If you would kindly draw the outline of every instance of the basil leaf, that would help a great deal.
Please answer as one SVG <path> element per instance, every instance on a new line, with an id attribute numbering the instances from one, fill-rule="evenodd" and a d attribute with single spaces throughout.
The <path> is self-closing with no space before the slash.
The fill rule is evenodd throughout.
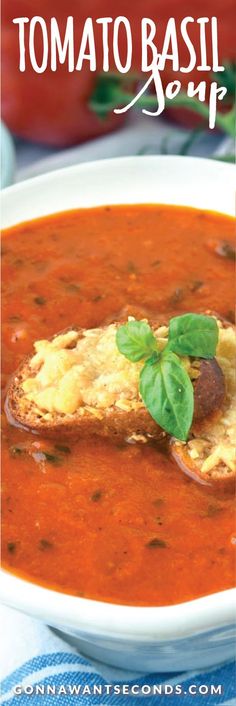
<path id="1" fill-rule="evenodd" d="M 139 388 L 142 399 L 149 412 L 153 418 L 164 430 L 178 439 L 185 441 L 192 423 L 194 404 L 193 386 L 187 373 L 176 355 L 170 351 L 166 352 L 164 351 L 161 356 L 160 360 L 156 362 L 147 361 L 142 370 L 140 376 L 140 384 Z"/>
<path id="2" fill-rule="evenodd" d="M 153 351 L 157 350 L 157 343 L 150 327 L 146 322 L 133 320 L 135 321 L 130 321 L 118 328 L 116 335 L 116 342 L 119 352 L 121 353 L 132 362 L 136 362 L 146 357 L 146 358 L 152 355 Z"/>
<path id="3" fill-rule="evenodd" d="M 188 313 L 184 315 L 172 318 L 169 325 L 169 331 L 168 350 L 171 350 L 180 355 L 187 355 L 196 357 L 200 357 L 208 359 L 214 357 L 216 350 L 218 339 L 218 327 L 216 321 L 213 317 L 209 316 Z"/>

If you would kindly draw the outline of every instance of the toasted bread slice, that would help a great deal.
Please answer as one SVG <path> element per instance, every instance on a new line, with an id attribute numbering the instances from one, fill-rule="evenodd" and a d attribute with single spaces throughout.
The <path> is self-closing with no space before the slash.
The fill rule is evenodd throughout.
<path id="1" fill-rule="evenodd" d="M 60 435 L 73 438 L 95 434 L 105 437 L 125 439 L 131 442 L 153 439 L 162 439 L 166 434 L 152 418 L 143 403 L 138 390 L 139 373 L 143 363 L 132 363 L 119 353 L 116 343 L 117 322 L 105 327 L 87 330 L 73 328 L 56 335 L 50 340 L 39 341 L 35 343 L 35 355 L 23 362 L 20 368 L 12 379 L 7 396 L 6 409 L 9 421 L 49 437 Z M 223 373 L 215 359 L 209 361 L 185 358 L 183 361 L 193 382 L 195 395 L 194 421 L 201 419 L 222 407 L 225 390 Z M 166 326 L 155 326 L 155 333 L 160 347 L 164 347 L 167 341 L 168 330 Z"/>
<path id="2" fill-rule="evenodd" d="M 183 470 L 205 483 L 212 483 L 220 488 L 230 488 L 234 485 L 236 476 L 236 372 L 235 368 L 236 356 L 236 338 L 235 327 L 228 325 L 224 326 L 221 322 L 217 355 L 217 359 L 223 371 L 226 387 L 225 397 L 221 411 L 214 414 L 207 418 L 195 422 L 192 429 L 191 437 L 186 444 L 175 440 L 171 442 L 171 451 L 174 458 Z"/>

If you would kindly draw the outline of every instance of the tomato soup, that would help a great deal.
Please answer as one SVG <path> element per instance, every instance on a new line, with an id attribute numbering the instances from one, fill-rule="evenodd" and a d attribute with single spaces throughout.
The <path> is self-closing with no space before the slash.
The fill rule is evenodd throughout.
<path id="1" fill-rule="evenodd" d="M 234 582 L 234 514 L 233 497 L 229 494 L 216 492 L 213 486 L 201 484 L 185 475 L 170 457 L 166 443 L 134 444 L 119 444 L 93 437 L 70 443 L 61 438 L 50 441 L 12 425 L 3 417 L 3 469 L 2 548 L 3 566 L 19 576 L 56 590 L 84 597 L 124 604 L 149 606 L 175 604 L 232 587 Z M 175 314 L 210 310 L 232 321 L 234 268 L 233 255 L 234 220 L 222 215 L 181 207 L 144 205 L 140 206 L 112 206 L 68 212 L 46 217 L 8 229 L 3 234 L 3 389 L 7 388 L 9 378 L 27 354 L 31 354 L 34 340 L 47 338 L 71 325 L 89 328 L 119 320 L 125 312 L 166 321 Z"/>

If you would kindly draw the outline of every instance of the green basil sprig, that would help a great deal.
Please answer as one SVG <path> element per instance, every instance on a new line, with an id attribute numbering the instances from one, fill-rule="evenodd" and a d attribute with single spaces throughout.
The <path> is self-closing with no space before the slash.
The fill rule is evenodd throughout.
<path id="1" fill-rule="evenodd" d="M 172 318 L 169 324 L 169 333 L 166 346 L 162 351 L 158 349 L 158 342 L 147 322 L 132 320 L 117 328 L 116 341 L 119 352 L 132 362 L 145 361 L 140 374 L 139 387 L 140 394 L 145 405 L 154 420 L 166 431 L 180 440 L 186 441 L 192 423 L 194 408 L 194 395 L 192 383 L 179 356 L 189 356 L 209 359 L 215 355 L 218 339 L 218 327 L 216 321 L 213 317 L 189 313 L 184 315 Z"/>

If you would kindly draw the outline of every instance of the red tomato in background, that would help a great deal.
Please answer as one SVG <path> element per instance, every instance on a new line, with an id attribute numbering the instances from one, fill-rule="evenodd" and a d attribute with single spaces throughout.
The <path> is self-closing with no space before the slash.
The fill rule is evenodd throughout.
<path id="1" fill-rule="evenodd" d="M 118 126 L 121 121 L 112 113 L 105 121 L 98 117 L 88 107 L 88 102 L 95 88 L 96 77 L 85 63 L 82 71 L 69 73 L 66 65 L 59 65 L 58 70 L 53 73 L 49 67 L 43 74 L 37 74 L 26 59 L 26 70 L 23 74 L 19 70 L 19 59 L 18 26 L 12 24 L 12 18 L 24 16 L 32 19 L 37 13 L 45 19 L 49 28 L 51 16 L 56 16 L 63 37 L 63 28 L 65 29 L 67 16 L 71 14 L 78 18 L 77 26 L 78 48 L 84 22 L 87 17 L 92 4 L 94 9 L 99 3 L 81 2 L 78 16 L 78 5 L 72 0 L 41 0 L 36 3 L 29 0 L 4 0 L 2 23 L 2 116 L 10 130 L 18 136 L 44 143 L 57 146 L 71 145 L 108 132 Z M 35 44 L 39 58 L 42 54 L 42 41 L 39 31 Z M 108 1 L 105 6 L 109 15 Z M 25 32 L 28 39 L 28 24 Z M 96 17 L 100 15 L 99 8 L 96 13 Z M 77 43 L 75 38 L 75 47 Z"/>
<path id="2" fill-rule="evenodd" d="M 186 16 L 199 17 L 217 16 L 219 24 L 219 53 L 220 61 L 231 60 L 235 57 L 235 5 L 234 0 L 191 0 L 180 3 L 178 0 L 138 0 L 134 1 L 118 0 L 59 0 L 3 0 L 2 5 L 2 116 L 10 130 L 19 136 L 46 144 L 61 146 L 75 144 L 108 132 L 118 127 L 124 118 L 113 113 L 101 120 L 89 107 L 89 100 L 93 94 L 96 84 L 96 74 L 90 72 L 86 61 L 81 72 L 68 73 L 67 65 L 59 65 L 57 71 L 53 73 L 49 67 L 43 74 L 38 74 L 32 69 L 26 54 L 26 70 L 23 74 L 19 70 L 18 26 L 12 24 L 12 18 L 24 16 L 31 18 L 38 14 L 46 20 L 49 28 L 52 15 L 56 17 L 63 37 L 67 16 L 73 15 L 75 23 L 75 56 L 79 50 L 80 42 L 84 23 L 87 17 L 95 18 L 108 16 L 113 18 L 124 14 L 131 22 L 133 41 L 133 71 L 140 71 L 141 59 L 141 20 L 143 16 L 152 18 L 157 24 L 157 47 L 161 50 L 166 24 L 169 17 L 175 17 L 177 23 Z M 190 81 L 211 80 L 210 71 L 206 75 L 195 70 L 191 74 L 173 73 L 167 64 L 163 77 L 164 84 L 176 77 L 181 80 L 183 87 Z M 98 73 L 102 67 L 102 38 L 101 27 L 95 24 Z M 194 44 L 199 58 L 199 26 L 194 23 L 189 28 L 190 37 Z M 180 64 L 185 65 L 189 61 L 188 49 L 180 42 Z M 41 57 L 42 45 L 40 31 L 36 40 L 36 52 Z M 177 109 L 170 112 L 179 120 L 183 119 L 184 111 Z M 114 68 L 111 43 L 111 68 Z M 120 44 L 122 57 L 122 41 L 122 34 Z M 28 36 L 28 25 L 26 25 L 26 36 Z"/>

